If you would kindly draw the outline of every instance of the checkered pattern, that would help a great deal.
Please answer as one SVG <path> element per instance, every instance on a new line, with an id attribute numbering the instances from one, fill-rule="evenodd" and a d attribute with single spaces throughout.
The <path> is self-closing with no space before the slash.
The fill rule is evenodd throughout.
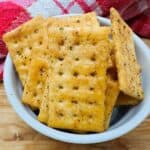
<path id="1" fill-rule="evenodd" d="M 40 15 L 47 17 L 57 15 L 71 13 L 84 13 L 92 11 L 94 11 L 99 15 L 108 16 L 110 7 L 114 7 L 119 11 L 122 16 L 137 34 L 141 35 L 141 36 L 150 38 L 150 0 L 95 0 L 0 0 L 0 80 L 2 80 L 3 68 L 3 63 L 7 53 L 7 50 L 5 44 L 2 40 L 2 38 L 1 38 L 4 33 L 13 29 L 19 25 L 30 19 L 30 18 L 35 16 Z"/>
<path id="2" fill-rule="evenodd" d="M 102 13 L 100 8 L 96 0 L 43 0 L 38 0 L 29 7 L 27 9 L 31 14 L 33 16 L 39 15 L 40 14 L 46 17 L 56 15 L 72 13 L 84 13 L 92 11 L 96 11 L 98 15 L 101 15 Z"/>

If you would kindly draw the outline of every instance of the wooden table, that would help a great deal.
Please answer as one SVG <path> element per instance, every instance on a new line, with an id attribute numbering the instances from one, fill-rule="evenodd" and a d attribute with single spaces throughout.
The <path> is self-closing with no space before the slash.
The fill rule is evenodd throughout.
<path id="1" fill-rule="evenodd" d="M 53 140 L 42 135 L 32 129 L 26 124 L 21 120 L 11 107 L 9 103 L 7 102 L 3 85 L 4 84 L 0 83 L 0 150 L 77 150 L 129 150 L 150 150 L 150 117 L 145 120 L 140 126 L 131 132 L 124 136 L 112 141 L 98 144 L 84 145 L 69 144 Z M 150 40 L 148 40 L 144 39 L 144 40 L 150 47 Z"/>

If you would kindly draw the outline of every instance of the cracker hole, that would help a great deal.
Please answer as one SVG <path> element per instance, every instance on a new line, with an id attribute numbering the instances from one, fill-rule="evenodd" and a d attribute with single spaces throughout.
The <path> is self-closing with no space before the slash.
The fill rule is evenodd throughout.
<path id="1" fill-rule="evenodd" d="M 74 90 L 78 90 L 80 88 L 78 86 L 74 86 L 73 89 Z"/>
<path id="2" fill-rule="evenodd" d="M 62 103 L 63 101 L 64 100 L 59 100 L 59 103 Z"/>
<path id="3" fill-rule="evenodd" d="M 64 74 L 62 73 L 64 72 L 60 71 L 57 73 L 61 76 Z"/>
<path id="4" fill-rule="evenodd" d="M 75 21 L 78 23 L 80 23 L 80 20 L 78 19 Z"/>
<path id="5" fill-rule="evenodd" d="M 95 46 L 97 43 L 96 41 L 93 41 L 92 44 L 93 45 Z"/>
<path id="6" fill-rule="evenodd" d="M 90 61 L 96 61 L 96 57 L 94 56 L 93 55 L 90 59 L 92 60 Z"/>
<path id="7" fill-rule="evenodd" d="M 63 89 L 64 87 L 61 85 L 58 86 L 59 89 Z"/>
<path id="8" fill-rule="evenodd" d="M 120 24 L 120 19 L 118 19 L 117 20 Z"/>
<path id="9" fill-rule="evenodd" d="M 24 55 L 22 55 L 23 59 L 26 59 L 24 60 L 28 59 L 28 57 Z"/>
<path id="10" fill-rule="evenodd" d="M 30 46 L 29 48 L 31 51 L 32 47 L 32 46 Z"/>
<path id="11" fill-rule="evenodd" d="M 74 48 L 71 46 L 70 45 L 69 50 L 72 50 Z"/>
<path id="12" fill-rule="evenodd" d="M 16 51 L 17 55 L 21 55 L 21 51 L 19 50 Z"/>
<path id="13" fill-rule="evenodd" d="M 34 33 L 38 33 L 38 31 L 40 30 L 36 29 L 35 28 Z"/>
<path id="14" fill-rule="evenodd" d="M 76 77 L 80 74 L 79 73 L 75 71 L 73 74 L 74 77 Z"/>
<path id="15" fill-rule="evenodd" d="M 73 117 L 77 117 L 77 114 L 73 114 Z"/>
<path id="16" fill-rule="evenodd" d="M 38 86 L 41 82 L 39 79 L 37 82 Z"/>
<path id="17" fill-rule="evenodd" d="M 76 120 L 79 122 L 80 122 L 80 119 Z"/>
<path id="18" fill-rule="evenodd" d="M 92 105 L 96 104 L 96 101 L 88 101 L 89 106 L 90 105 Z"/>
<path id="19" fill-rule="evenodd" d="M 92 91 L 95 89 L 92 87 L 90 87 L 89 90 Z"/>
<path id="20" fill-rule="evenodd" d="M 48 104 L 46 104 L 46 108 L 48 108 Z"/>
<path id="21" fill-rule="evenodd" d="M 64 30 L 64 28 L 62 27 L 60 27 L 59 30 Z"/>
<path id="22" fill-rule="evenodd" d="M 70 101 L 74 104 L 78 104 L 79 103 L 75 100 Z"/>
<path id="23" fill-rule="evenodd" d="M 95 72 L 91 72 L 90 74 L 92 77 L 96 76 L 97 73 L 94 71 Z"/>
<path id="24" fill-rule="evenodd" d="M 26 64 L 25 60 L 23 63 L 24 67 Z"/>
<path id="25" fill-rule="evenodd" d="M 64 39 L 60 40 L 58 44 L 61 46 L 65 45 L 64 44 L 64 40 L 62 40 Z"/>
<path id="26" fill-rule="evenodd" d="M 64 115 L 64 114 L 60 112 L 56 112 L 56 113 L 59 117 L 63 117 Z"/>
<path id="27" fill-rule="evenodd" d="M 92 119 L 94 117 L 92 115 L 88 115 L 88 118 Z"/>
<path id="28" fill-rule="evenodd" d="M 39 41 L 39 45 L 42 45 L 42 41 Z"/>
<path id="29" fill-rule="evenodd" d="M 59 57 L 58 59 L 59 61 L 63 61 L 65 59 L 63 57 Z"/>
<path id="30" fill-rule="evenodd" d="M 34 91 L 33 96 L 36 97 L 37 95 L 36 91 L 35 93 Z"/>
<path id="31" fill-rule="evenodd" d="M 80 43 L 77 39 L 74 44 L 75 44 L 77 47 Z"/>
<path id="32" fill-rule="evenodd" d="M 79 58 L 77 57 L 76 56 L 75 61 L 79 61 Z"/>
<path id="33" fill-rule="evenodd" d="M 40 70 L 40 72 L 45 72 L 45 68 L 43 67 L 41 67 Z"/>

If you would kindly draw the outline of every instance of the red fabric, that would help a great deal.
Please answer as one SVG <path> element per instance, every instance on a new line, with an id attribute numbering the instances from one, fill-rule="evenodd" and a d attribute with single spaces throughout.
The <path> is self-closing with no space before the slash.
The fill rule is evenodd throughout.
<path id="1" fill-rule="evenodd" d="M 83 11 L 85 13 L 92 11 L 95 11 L 95 9 L 97 5 L 96 1 L 94 0 L 93 1 L 91 4 L 87 4 L 89 3 L 85 1 L 87 0 L 70 0 L 72 1 L 68 2 L 68 6 L 66 8 L 63 4 L 63 0 L 62 2 L 59 0 L 52 0 L 55 2 L 56 6 L 60 8 L 62 12 L 62 14 L 66 14 L 70 13 L 70 9 L 76 4 L 78 4 L 78 8 L 79 6 Z"/>
<path id="2" fill-rule="evenodd" d="M 83 12 L 88 12 L 92 11 L 92 10 L 91 6 L 87 5 L 87 3 L 83 0 L 75 0 L 80 6 L 82 9 L 83 10 L 85 11 Z"/>
<path id="3" fill-rule="evenodd" d="M 112 1 L 108 0 L 97 0 L 97 2 L 100 6 L 102 10 L 102 15 L 104 16 L 108 16 L 109 14 L 109 9 L 112 7 L 116 8 L 117 10 L 121 12 L 125 10 L 123 9 L 126 9 L 128 6 L 133 4 L 136 0 L 110 0 Z"/>
<path id="4" fill-rule="evenodd" d="M 140 15 L 136 17 L 129 21 L 129 25 L 130 25 L 134 32 L 138 33 L 139 35 L 145 37 L 149 37 L 150 39 L 150 8 L 149 8 Z"/>
<path id="5" fill-rule="evenodd" d="M 150 38 L 150 0 L 115 0 L 97 0 L 97 2 L 101 8 L 103 13 L 101 14 L 104 16 L 108 16 L 109 14 L 109 9 L 112 7 L 116 8 L 120 13 L 121 15 L 127 22 L 131 27 L 133 30 L 135 32 L 141 36 L 144 37 Z"/>
<path id="6" fill-rule="evenodd" d="M 67 8 L 66 8 L 61 4 L 62 3 L 58 1 L 60 0 L 54 0 L 54 1 L 58 7 L 62 10 L 63 14 L 65 14 L 69 13 Z"/>
<path id="7" fill-rule="evenodd" d="M 2 80 L 3 68 L 3 64 L 5 56 L 6 58 L 7 53 L 7 49 L 5 44 L 2 39 L 3 34 L 17 27 L 18 26 L 31 18 L 30 16 L 25 9 L 20 6 L 17 5 L 11 2 L 0 2 L 0 80 Z"/>
<path id="8" fill-rule="evenodd" d="M 0 35 L 1 37 L 4 32 L 5 34 L 5 30 L 10 26 L 12 21 L 15 20 L 20 13 L 21 12 L 23 11 L 23 8 L 12 3 L 8 2 L 4 2 L 0 3 Z"/>

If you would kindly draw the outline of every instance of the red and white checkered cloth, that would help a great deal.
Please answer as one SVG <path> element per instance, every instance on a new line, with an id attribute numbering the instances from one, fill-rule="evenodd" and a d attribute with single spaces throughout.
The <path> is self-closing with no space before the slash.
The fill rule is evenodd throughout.
<path id="1" fill-rule="evenodd" d="M 2 35 L 6 32 L 10 31 L 31 18 L 37 15 L 41 15 L 46 17 L 55 15 L 71 13 L 84 13 L 92 11 L 94 11 L 99 15 L 105 16 L 109 16 L 109 11 L 110 7 L 114 7 L 119 11 L 122 16 L 135 32 L 141 36 L 144 37 L 150 38 L 150 0 L 95 0 L 0 0 L 0 80 L 2 80 L 3 69 L 3 65 L 5 58 L 7 54 L 7 49 L 3 41 L 2 40 Z"/>

